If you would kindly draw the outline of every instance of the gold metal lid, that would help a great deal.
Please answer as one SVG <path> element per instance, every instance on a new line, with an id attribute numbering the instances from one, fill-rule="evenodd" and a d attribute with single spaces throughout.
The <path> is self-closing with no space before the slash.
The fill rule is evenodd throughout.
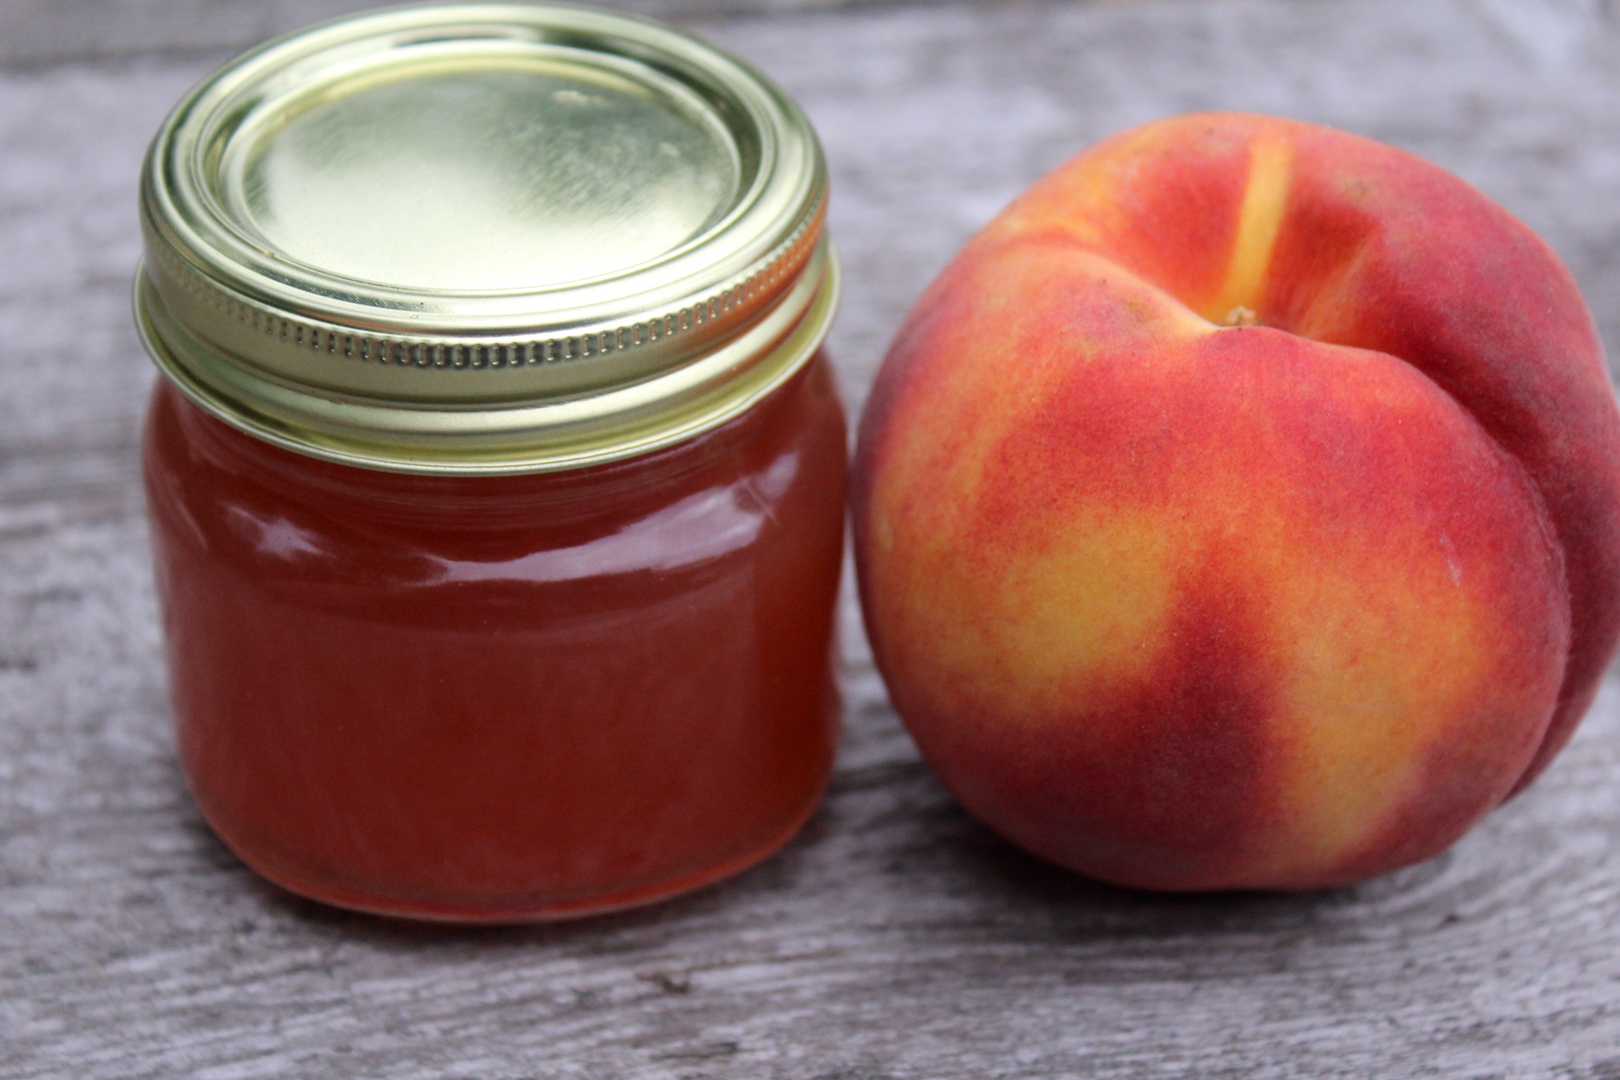
<path id="1" fill-rule="evenodd" d="M 389 9 L 323 24 L 244 54 L 183 98 L 153 140 L 143 176 L 140 206 L 148 253 L 136 285 L 137 326 L 159 367 L 198 404 L 239 429 L 303 453 L 362 466 L 414 472 L 493 473 L 559 469 L 623 458 L 683 440 L 738 415 L 795 372 L 821 343 L 836 304 L 837 267 L 822 235 L 827 186 L 821 149 L 806 118 L 786 96 L 749 66 L 682 32 L 638 17 L 555 4 L 482 4 Z"/>

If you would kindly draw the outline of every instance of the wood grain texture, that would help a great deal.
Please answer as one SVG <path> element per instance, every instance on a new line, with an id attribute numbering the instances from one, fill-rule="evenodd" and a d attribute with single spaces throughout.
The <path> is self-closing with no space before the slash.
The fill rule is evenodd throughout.
<path id="1" fill-rule="evenodd" d="M 237 38 L 197 29 L 203 12 L 255 33 L 342 7 L 310 0 L 237 4 L 63 4 L 75 14 L 146 12 L 140 39 L 107 47 L 110 26 L 39 28 L 45 5 L 0 7 L 0 40 L 11 59 L 24 31 L 58 43 L 0 73 L 0 899 L 0 1076 L 98 1078 L 770 1078 L 774 1080 L 1218 1077 L 1620 1078 L 1620 684 L 1611 679 L 1590 719 L 1544 779 L 1440 859 L 1358 888 L 1299 896 L 1157 897 L 1091 884 L 1019 854 L 968 819 L 933 780 L 890 710 L 845 597 L 847 732 L 826 806 L 782 855 L 728 883 L 650 910 L 560 926 L 466 932 L 393 924 L 300 902 L 255 879 L 212 838 L 189 803 L 173 762 L 133 451 L 149 370 L 128 326 L 128 282 L 138 251 L 133 194 L 140 153 L 163 112 Z M 1612 350 L 1620 340 L 1620 51 L 1601 5 L 1532 0 L 1338 0 L 901 7 L 701 19 L 697 1 L 673 13 L 772 72 L 806 105 L 828 145 L 848 294 L 832 343 L 851 404 L 859 406 L 886 341 L 912 298 L 962 241 L 1019 188 L 1088 141 L 1133 122 L 1199 107 L 1251 108 L 1331 123 L 1400 144 L 1460 172 L 1544 232 L 1581 279 Z"/>
<path id="2" fill-rule="evenodd" d="M 0 19 L 0 67 L 23 69 L 73 62 L 105 62 L 125 58 L 157 55 L 171 58 L 188 54 L 241 50 L 316 21 L 383 5 L 368 0 L 59 0 L 6 0 Z M 907 0 L 627 0 L 616 7 L 664 20 L 764 15 L 883 6 Z"/>

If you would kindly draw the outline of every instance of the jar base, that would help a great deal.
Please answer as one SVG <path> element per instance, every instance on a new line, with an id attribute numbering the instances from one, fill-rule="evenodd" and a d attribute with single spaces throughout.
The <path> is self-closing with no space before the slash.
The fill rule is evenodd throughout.
<path id="1" fill-rule="evenodd" d="M 506 902 L 490 905 L 379 897 L 371 893 L 327 887 L 275 869 L 238 848 L 210 821 L 210 828 L 226 847 L 251 870 L 275 886 L 300 897 L 345 910 L 387 918 L 452 925 L 522 925 L 569 921 L 644 907 L 716 884 L 755 866 L 780 851 L 800 831 L 819 806 L 825 791 L 825 783 L 799 814 L 761 845 L 704 869 L 648 885 L 557 901 Z"/>

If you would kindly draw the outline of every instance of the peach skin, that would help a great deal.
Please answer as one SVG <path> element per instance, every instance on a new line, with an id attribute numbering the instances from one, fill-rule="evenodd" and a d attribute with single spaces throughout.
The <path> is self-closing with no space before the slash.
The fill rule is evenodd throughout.
<path id="1" fill-rule="evenodd" d="M 857 566 L 868 631 L 894 703 L 930 763 L 970 812 L 1033 853 L 1102 880 L 1155 889 L 1313 888 L 1355 882 L 1435 855 L 1545 768 L 1587 708 L 1620 636 L 1620 422 L 1595 326 L 1567 269 L 1528 228 L 1458 178 L 1405 152 L 1336 130 L 1256 115 L 1201 114 L 1157 122 L 1105 140 L 1039 181 L 969 243 L 919 300 L 889 351 L 861 425 L 853 498 Z"/>

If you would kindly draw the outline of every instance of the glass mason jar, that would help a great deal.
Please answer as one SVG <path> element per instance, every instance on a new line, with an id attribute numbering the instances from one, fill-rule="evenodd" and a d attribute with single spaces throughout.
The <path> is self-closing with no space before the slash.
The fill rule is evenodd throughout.
<path id="1" fill-rule="evenodd" d="M 146 256 L 136 287 L 137 326 L 162 373 L 147 414 L 144 465 L 179 753 L 193 795 L 214 830 L 251 867 L 294 892 L 347 907 L 416 918 L 501 922 L 565 917 L 650 901 L 737 872 L 783 845 L 816 806 L 830 770 L 840 708 L 831 668 L 845 478 L 845 420 L 820 346 L 835 308 L 838 275 L 823 232 L 826 183 L 821 151 L 803 114 L 758 73 L 696 39 L 644 19 L 569 7 L 520 4 L 391 9 L 323 25 L 247 53 L 180 102 L 153 141 L 141 187 Z"/>

